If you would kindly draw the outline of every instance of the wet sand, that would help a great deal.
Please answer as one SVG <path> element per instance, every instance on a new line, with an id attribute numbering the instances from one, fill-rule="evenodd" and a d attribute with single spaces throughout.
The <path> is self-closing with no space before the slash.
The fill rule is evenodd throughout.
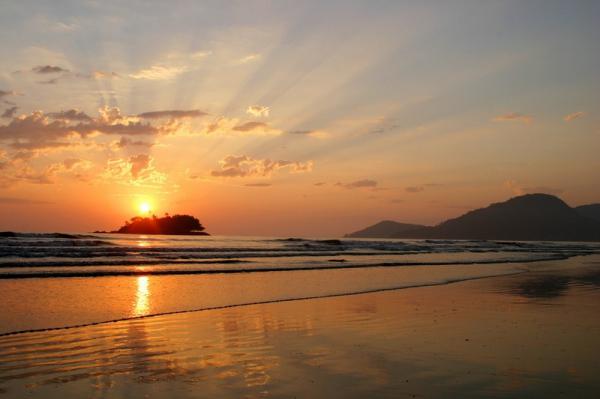
<path id="1" fill-rule="evenodd" d="M 367 397 L 547 398 L 556 397 L 597 398 L 600 389 L 597 373 L 600 363 L 600 261 L 597 257 L 579 257 L 573 267 L 474 280 L 444 285 L 353 295 L 252 305 L 139 319 L 60 330 L 0 336 L 0 397 L 11 398 L 109 397 L 113 398 L 282 397 L 362 398 Z"/>

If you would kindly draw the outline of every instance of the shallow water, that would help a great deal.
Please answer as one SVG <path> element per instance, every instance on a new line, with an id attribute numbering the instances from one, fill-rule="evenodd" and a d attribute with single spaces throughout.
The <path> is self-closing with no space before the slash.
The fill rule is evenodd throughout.
<path id="1" fill-rule="evenodd" d="M 560 397 L 596 398 L 600 388 L 596 373 L 600 366 L 600 325 L 599 258 L 579 257 L 566 261 L 548 263 L 543 271 L 445 285 L 375 293 L 255 305 L 138 319 L 63 330 L 29 333 L 0 337 L 0 393 L 7 398 L 38 397 L 42 398 L 75 397 L 97 398 L 192 397 L 386 397 L 537 398 Z M 141 283 L 140 293 L 153 291 L 150 277 L 147 284 Z M 558 291 L 552 280 L 562 282 Z"/>

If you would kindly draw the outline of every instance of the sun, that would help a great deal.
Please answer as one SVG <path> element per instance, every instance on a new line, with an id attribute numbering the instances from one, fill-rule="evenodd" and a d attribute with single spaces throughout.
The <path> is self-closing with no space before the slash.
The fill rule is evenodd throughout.
<path id="1" fill-rule="evenodd" d="M 151 207 L 149 203 L 147 202 L 143 202 L 139 204 L 139 209 L 140 213 L 145 214 L 149 213 L 151 211 Z"/>

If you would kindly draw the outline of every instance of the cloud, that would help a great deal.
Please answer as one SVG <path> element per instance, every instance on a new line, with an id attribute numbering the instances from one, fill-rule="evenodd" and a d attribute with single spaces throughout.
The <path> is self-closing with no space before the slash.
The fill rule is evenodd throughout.
<path id="1" fill-rule="evenodd" d="M 60 22 L 60 21 L 55 23 L 52 27 L 54 30 L 62 32 L 71 32 L 80 28 L 80 25 L 76 23 L 70 23 Z"/>
<path id="2" fill-rule="evenodd" d="M 322 186 L 327 184 L 324 182 L 317 182 L 313 184 L 315 185 L 313 186 Z"/>
<path id="3" fill-rule="evenodd" d="M 347 183 L 341 183 L 339 182 L 335 184 L 339 186 L 349 189 L 368 188 L 376 188 L 378 184 L 378 182 L 374 180 L 368 179 L 361 179 L 363 180 L 358 180 L 353 182 Z"/>
<path id="4" fill-rule="evenodd" d="M 59 120 L 89 122 L 93 120 L 90 116 L 83 112 L 77 109 L 72 109 L 64 111 L 47 113 L 48 117 Z"/>
<path id="5" fill-rule="evenodd" d="M 11 205 L 42 205 L 51 204 L 51 202 L 31 199 L 24 198 L 10 197 L 0 197 L 0 204 Z"/>
<path id="6" fill-rule="evenodd" d="M 13 118 L 15 115 L 18 108 L 17 106 L 13 106 L 8 108 L 2 113 L 1 117 L 4 118 Z"/>
<path id="7" fill-rule="evenodd" d="M 254 121 L 250 121 L 237 125 L 233 126 L 231 130 L 238 132 L 253 134 L 266 135 L 277 135 L 281 133 L 281 131 L 272 127 L 266 123 L 262 122 Z"/>
<path id="8" fill-rule="evenodd" d="M 108 161 L 103 176 L 107 181 L 115 181 L 122 184 L 141 185 L 161 185 L 165 183 L 167 179 L 167 174 L 157 171 L 154 165 L 154 159 L 150 156 L 146 154 L 139 154 L 125 159 L 112 159 Z"/>
<path id="9" fill-rule="evenodd" d="M 130 157 L 129 161 L 131 165 L 130 171 L 133 178 L 137 179 L 144 170 L 147 170 L 150 165 L 150 161 L 151 159 L 149 155 L 144 154 L 140 154 L 135 156 Z"/>
<path id="10" fill-rule="evenodd" d="M 422 192 L 426 189 L 422 186 L 411 186 L 405 188 L 405 191 L 409 193 L 417 193 Z"/>
<path id="11" fill-rule="evenodd" d="M 252 131 L 258 129 L 264 129 L 269 127 L 266 123 L 260 122 L 250 121 L 252 122 L 247 122 L 237 126 L 233 127 L 233 130 L 238 131 L 245 132 Z"/>
<path id="12" fill-rule="evenodd" d="M 273 172 L 284 169 L 288 169 L 292 173 L 310 172 L 313 167 L 313 161 L 301 162 L 283 160 L 273 161 L 269 159 L 256 159 L 245 155 L 237 156 L 231 155 L 220 161 L 220 170 L 211 170 L 211 176 L 218 177 L 256 177 L 254 176 L 270 177 Z"/>
<path id="13" fill-rule="evenodd" d="M 93 118 L 80 111 L 75 109 L 46 114 L 41 111 L 36 111 L 28 115 L 15 116 L 7 125 L 0 126 L 0 141 L 8 141 L 11 147 L 19 149 L 29 149 L 54 148 L 62 146 L 68 146 L 69 139 L 83 138 L 98 133 L 102 134 L 127 136 L 132 135 L 154 135 L 160 133 L 168 133 L 168 128 L 158 127 L 121 114 L 118 108 L 103 107 L 99 111 L 99 117 Z"/>
<path id="14" fill-rule="evenodd" d="M 497 116 L 492 120 L 495 122 L 519 122 L 527 124 L 531 123 L 533 121 L 533 117 L 529 115 L 524 114 L 515 112 L 511 113 L 509 113 Z"/>
<path id="15" fill-rule="evenodd" d="M 135 73 L 129 75 L 129 77 L 136 79 L 155 80 L 167 80 L 172 79 L 181 74 L 187 71 L 187 68 L 180 66 L 168 66 L 154 65 L 149 68 L 141 70 Z"/>
<path id="16" fill-rule="evenodd" d="M 42 84 L 57 84 L 59 79 L 57 78 L 53 78 L 51 79 L 50 79 L 42 81 L 38 81 L 37 83 Z"/>
<path id="17" fill-rule="evenodd" d="M 122 137 L 119 141 L 113 143 L 116 148 L 137 147 L 144 147 L 148 148 L 153 147 L 154 143 L 143 141 L 136 140 L 132 140 L 126 137 Z"/>
<path id="18" fill-rule="evenodd" d="M 244 186 L 249 187 L 268 187 L 273 185 L 270 183 L 249 183 L 244 185 Z"/>
<path id="19" fill-rule="evenodd" d="M 324 131 L 320 130 L 297 130 L 293 131 L 290 131 L 286 133 L 294 135 L 300 135 L 323 139 L 330 137 L 330 136 L 331 135 Z"/>
<path id="20" fill-rule="evenodd" d="M 97 80 L 102 79 L 113 79 L 121 77 L 115 72 L 94 71 L 88 76 L 90 77 Z"/>
<path id="21" fill-rule="evenodd" d="M 562 119 L 566 122 L 569 122 L 582 117 L 586 114 L 585 113 L 580 111 L 578 112 L 571 113 L 567 115 Z"/>
<path id="22" fill-rule="evenodd" d="M 256 61 L 261 58 L 261 55 L 257 53 L 253 53 L 255 54 L 250 54 L 237 60 L 237 63 L 240 64 L 245 64 Z"/>
<path id="23" fill-rule="evenodd" d="M 266 106 L 254 105 L 253 106 L 249 106 L 245 112 L 256 117 L 268 117 L 270 112 L 270 108 Z"/>
<path id="24" fill-rule="evenodd" d="M 396 204 L 403 203 L 406 202 L 402 199 L 392 199 L 390 202 Z"/>
<path id="25" fill-rule="evenodd" d="M 44 65 L 42 66 L 37 66 L 33 68 L 32 67 L 32 71 L 38 74 L 50 74 L 68 72 L 70 71 L 59 66 L 48 65 Z"/>
<path id="26" fill-rule="evenodd" d="M 139 117 L 145 119 L 153 119 L 170 118 L 172 119 L 201 117 L 209 114 L 197 109 L 193 110 L 167 110 L 146 112 L 136 115 Z"/>
<path id="27" fill-rule="evenodd" d="M 0 98 L 2 98 L 8 96 L 13 96 L 18 94 L 14 91 L 12 91 L 0 90 Z"/>

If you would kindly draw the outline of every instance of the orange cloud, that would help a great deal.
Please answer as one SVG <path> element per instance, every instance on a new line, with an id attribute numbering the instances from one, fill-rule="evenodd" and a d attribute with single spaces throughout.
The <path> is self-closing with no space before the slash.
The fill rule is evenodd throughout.
<path id="1" fill-rule="evenodd" d="M 270 108 L 266 106 L 254 105 L 253 106 L 249 106 L 245 112 L 256 117 L 268 117 L 270 112 Z"/>
<path id="2" fill-rule="evenodd" d="M 580 111 L 578 112 L 571 113 L 567 115 L 562 119 L 566 122 L 569 122 L 582 117 L 586 114 L 585 113 Z"/>
<path id="3" fill-rule="evenodd" d="M 509 113 L 497 116 L 492 120 L 495 122 L 519 122 L 528 124 L 532 122 L 533 121 L 533 117 L 532 116 L 516 112 L 512 112 L 514 113 Z"/>
<path id="4" fill-rule="evenodd" d="M 218 177 L 254 177 L 259 176 L 266 177 L 270 177 L 273 172 L 283 169 L 287 169 L 293 173 L 312 172 L 313 165 L 313 161 L 302 162 L 282 160 L 274 161 L 267 159 L 256 159 L 245 155 L 237 156 L 231 155 L 220 161 L 220 170 L 211 170 L 211 176 Z"/>

